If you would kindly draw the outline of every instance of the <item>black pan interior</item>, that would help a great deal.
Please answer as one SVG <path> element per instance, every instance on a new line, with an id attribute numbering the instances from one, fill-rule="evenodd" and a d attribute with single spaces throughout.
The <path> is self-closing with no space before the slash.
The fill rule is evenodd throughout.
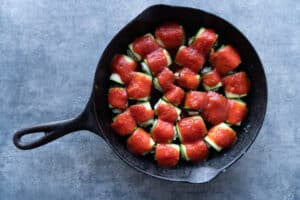
<path id="1" fill-rule="evenodd" d="M 95 81 L 94 98 L 96 114 L 99 127 L 105 139 L 115 152 L 126 162 L 137 169 L 153 176 L 169 180 L 195 182 L 206 182 L 221 172 L 244 154 L 255 139 L 262 124 L 266 110 L 267 96 L 267 85 L 263 67 L 254 49 L 245 36 L 229 23 L 218 17 L 196 9 L 180 7 L 174 7 L 162 5 L 157 5 L 149 8 L 144 11 L 120 31 L 112 40 L 106 48 L 98 64 L 95 76 Z M 202 26 L 214 29 L 219 35 L 220 39 L 220 43 L 231 44 L 235 46 L 241 54 L 242 62 L 240 69 L 246 71 L 251 81 L 251 90 L 246 100 L 248 104 L 249 114 L 238 131 L 238 142 L 234 147 L 221 153 L 213 153 L 207 162 L 196 164 L 180 163 L 175 169 L 169 169 L 158 167 L 154 161 L 148 157 L 142 157 L 133 155 L 127 151 L 124 139 L 116 135 L 110 126 L 112 115 L 110 109 L 108 109 L 107 94 L 110 84 L 109 77 L 110 73 L 109 68 L 112 57 L 117 53 L 126 53 L 127 45 L 137 37 L 149 32 L 153 32 L 156 27 L 165 22 L 176 22 L 183 25 L 189 38 Z"/>

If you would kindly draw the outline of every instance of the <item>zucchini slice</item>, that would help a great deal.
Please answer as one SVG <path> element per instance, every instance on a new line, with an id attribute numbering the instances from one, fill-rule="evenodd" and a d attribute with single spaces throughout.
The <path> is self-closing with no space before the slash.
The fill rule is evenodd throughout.
<path id="1" fill-rule="evenodd" d="M 173 141 L 175 141 L 176 140 L 178 136 L 176 127 L 174 125 L 174 132 Z"/>
<path id="2" fill-rule="evenodd" d="M 178 53 L 181 49 L 186 48 L 186 47 L 187 46 L 183 45 L 181 46 L 180 46 L 176 54 L 178 54 Z M 174 64 L 176 64 L 180 66 L 182 66 L 180 64 L 176 62 L 176 58 L 174 62 L 176 63 Z"/>
<path id="3" fill-rule="evenodd" d="M 156 89 L 161 92 L 163 92 L 163 90 L 160 84 L 159 83 L 157 78 L 154 78 L 153 80 L 153 84 Z"/>
<path id="4" fill-rule="evenodd" d="M 154 121 L 154 119 L 151 119 L 147 121 L 142 123 L 139 123 L 139 126 L 143 127 L 147 127 L 151 125 L 153 125 Z"/>
<path id="5" fill-rule="evenodd" d="M 152 152 L 153 150 L 154 145 L 155 147 L 155 143 L 153 139 L 152 138 L 151 136 L 150 138 L 150 145 L 152 148 L 152 149 L 142 154 L 144 156 Z"/>
<path id="6" fill-rule="evenodd" d="M 236 94 L 229 92 L 225 90 L 225 95 L 226 97 L 231 99 L 240 98 L 247 96 L 247 92 L 246 94 Z"/>
<path id="7" fill-rule="evenodd" d="M 152 126 L 150 130 L 150 134 L 152 135 L 154 129 L 157 123 L 157 119 L 156 118 L 152 124 Z"/>
<path id="8" fill-rule="evenodd" d="M 121 78 L 119 74 L 116 73 L 112 73 L 110 77 L 110 80 L 115 82 L 116 83 L 123 85 L 124 85 L 124 83 Z"/>
<path id="9" fill-rule="evenodd" d="M 142 57 L 138 54 L 134 52 L 132 43 L 128 45 L 129 49 L 127 52 L 129 56 L 138 61 L 141 61 Z"/>
<path id="10" fill-rule="evenodd" d="M 154 105 L 154 109 L 156 116 L 157 114 L 157 109 L 160 104 L 165 104 L 173 107 L 176 111 L 178 116 L 177 120 L 181 119 L 180 118 L 180 117 L 182 110 L 179 108 L 170 103 L 165 100 L 161 98 L 162 99 L 157 100 L 159 101 Z"/>
<path id="11" fill-rule="evenodd" d="M 146 74 L 151 75 L 152 75 L 151 71 L 149 67 L 146 63 L 147 62 L 141 62 L 141 66 L 142 72 L 143 70 Z"/>
<path id="12" fill-rule="evenodd" d="M 142 123 L 138 123 L 138 125 L 142 127 L 146 127 L 152 125 L 154 123 L 154 119 L 151 119 L 147 121 Z M 151 105 L 149 101 L 144 102 L 139 104 L 142 105 L 148 110 L 152 110 L 152 109 Z"/>
<path id="13" fill-rule="evenodd" d="M 222 149 L 223 148 L 218 145 L 207 136 L 204 138 L 204 140 L 208 145 L 208 146 L 213 148 L 214 149 L 219 152 L 222 150 Z"/>
<path id="14" fill-rule="evenodd" d="M 143 105 L 147 110 L 151 110 L 152 108 L 150 102 L 149 101 L 147 102 L 140 103 L 140 105 Z"/>
<path id="15" fill-rule="evenodd" d="M 177 122 L 175 126 L 177 135 L 180 141 L 181 142 L 182 142 L 182 138 L 178 125 L 178 124 Z"/>
<path id="16" fill-rule="evenodd" d="M 133 47 L 133 43 L 132 43 L 128 45 L 129 50 L 127 52 L 129 56 L 138 61 L 141 61 L 142 59 L 142 58 L 138 53 L 134 52 Z M 151 33 L 148 33 L 144 35 L 144 37 L 146 36 L 150 36 L 155 42 L 155 39 Z"/>
<path id="17" fill-rule="evenodd" d="M 218 90 L 221 86 L 222 88 L 222 82 L 219 82 L 217 85 L 213 86 L 207 86 L 206 84 L 202 84 L 205 90 L 208 91 L 214 91 Z"/>
<path id="18" fill-rule="evenodd" d="M 202 32 L 206 29 L 203 27 L 201 27 L 197 32 L 195 36 L 191 37 L 188 42 L 188 45 L 191 45 L 200 34 L 202 34 Z"/>
<path id="19" fill-rule="evenodd" d="M 181 158 L 186 161 L 189 161 L 190 159 L 187 154 L 185 145 L 181 144 L 180 143 L 180 148 Z"/>
<path id="20" fill-rule="evenodd" d="M 161 38 L 156 38 L 156 42 L 162 47 L 165 48 L 165 47 L 164 43 L 159 39 Z"/>
<path id="21" fill-rule="evenodd" d="M 166 49 L 163 49 L 164 55 L 166 56 L 167 60 L 167 66 L 171 65 L 172 63 L 172 59 L 170 55 Z"/>

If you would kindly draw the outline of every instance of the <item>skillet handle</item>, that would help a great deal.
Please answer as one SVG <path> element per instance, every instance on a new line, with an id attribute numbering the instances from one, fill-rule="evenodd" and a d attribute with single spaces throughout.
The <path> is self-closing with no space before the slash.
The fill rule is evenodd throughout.
<path id="1" fill-rule="evenodd" d="M 46 144 L 54 140 L 72 132 L 80 130 L 89 130 L 96 133 L 99 132 L 95 126 L 95 119 L 93 115 L 89 109 L 87 109 L 76 117 L 72 119 L 61 121 L 44 124 L 20 130 L 15 133 L 13 139 L 14 144 L 20 149 L 25 150 L 36 148 Z M 22 138 L 27 135 L 38 135 L 42 135 L 37 138 L 35 137 L 28 142 L 22 141 Z"/>

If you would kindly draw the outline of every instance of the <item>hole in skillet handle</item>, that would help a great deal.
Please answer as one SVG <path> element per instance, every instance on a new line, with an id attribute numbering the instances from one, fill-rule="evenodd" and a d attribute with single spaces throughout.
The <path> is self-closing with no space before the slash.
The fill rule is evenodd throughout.
<path id="1" fill-rule="evenodd" d="M 88 130 L 92 132 L 97 133 L 100 137 L 102 135 L 97 126 L 92 108 L 91 100 L 84 111 L 76 117 L 72 119 L 61 121 L 43 124 L 29 128 L 23 129 L 18 131 L 14 134 L 13 141 L 16 147 L 23 150 L 27 150 L 39 147 L 48 143 L 56 139 L 75 131 L 82 130 Z"/>
<path id="2" fill-rule="evenodd" d="M 73 120 L 69 120 L 57 122 L 46 124 L 36 126 L 29 128 L 23 129 L 19 131 L 16 132 L 13 139 L 14 144 L 19 148 L 23 150 L 26 150 L 35 148 L 41 146 L 50 142 L 69 133 L 80 129 L 76 126 L 75 119 L 71 119 Z"/>

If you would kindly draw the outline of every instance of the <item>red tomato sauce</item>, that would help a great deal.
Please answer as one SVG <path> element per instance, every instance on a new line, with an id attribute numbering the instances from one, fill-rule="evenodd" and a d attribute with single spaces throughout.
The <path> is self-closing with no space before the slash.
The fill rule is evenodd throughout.
<path id="1" fill-rule="evenodd" d="M 147 35 L 146 36 L 142 36 L 134 40 L 133 44 L 132 45 L 133 51 L 138 54 L 143 58 L 148 54 L 154 51 L 160 47 L 158 44 L 151 36 Z"/>
<path id="2" fill-rule="evenodd" d="M 145 59 L 147 64 L 149 67 L 152 73 L 155 75 L 162 71 L 164 68 L 168 66 L 168 61 L 163 49 L 161 48 L 158 49 L 146 55 Z"/>
<path id="3" fill-rule="evenodd" d="M 235 74 L 229 75 L 223 78 L 222 81 L 223 82 L 225 91 L 240 95 L 243 94 L 247 94 L 250 88 L 250 82 L 248 78 L 247 79 L 247 74 L 244 72 L 240 72 Z"/>
<path id="4" fill-rule="evenodd" d="M 159 39 L 163 44 L 163 46 L 167 49 L 171 49 L 178 48 L 182 43 L 184 39 L 184 32 L 183 28 L 179 25 L 175 23 L 169 23 L 162 25 L 155 30 L 155 37 Z"/>
<path id="5" fill-rule="evenodd" d="M 179 160 L 180 154 L 179 150 L 174 147 L 170 145 L 162 144 L 158 144 L 156 147 L 155 156 L 156 162 L 157 160 L 158 165 L 166 167 L 172 167 L 176 166 Z"/>
<path id="6" fill-rule="evenodd" d="M 154 128 L 152 130 L 152 134 L 151 132 L 154 141 L 158 143 L 167 143 L 171 142 L 174 136 L 174 127 L 172 123 L 163 121 L 159 119 L 158 119 L 156 124 Z"/>
<path id="7" fill-rule="evenodd" d="M 208 99 L 207 94 L 206 92 L 195 91 L 191 91 L 186 94 L 184 106 L 190 109 L 195 110 L 202 110 L 206 107 L 208 103 Z"/>
<path id="8" fill-rule="evenodd" d="M 210 62 L 213 67 L 222 75 L 228 72 L 237 68 L 241 62 L 241 59 L 239 53 L 230 45 L 226 45 L 226 46 L 216 52 L 212 51 L 210 55 Z"/>
<path id="9" fill-rule="evenodd" d="M 228 104 L 227 99 L 223 96 L 215 92 L 210 91 L 210 92 L 207 93 L 208 101 L 208 103 L 203 112 L 203 116 L 206 120 L 207 121 L 214 125 L 220 123 L 220 122 L 224 122 L 227 120 L 228 114 Z"/>
<path id="10" fill-rule="evenodd" d="M 125 84 L 128 84 L 130 81 L 132 77 L 132 72 L 134 72 L 135 71 L 137 67 L 137 63 L 133 60 L 123 55 L 119 54 L 117 54 L 113 59 L 111 64 L 112 72 L 115 73 L 119 74 L 122 80 Z"/>
<path id="11" fill-rule="evenodd" d="M 217 84 L 221 82 L 221 78 L 219 74 L 216 70 L 212 70 L 214 71 L 209 72 L 206 74 L 202 76 L 202 83 L 206 85 L 206 86 L 213 87 L 217 85 Z"/>
<path id="12" fill-rule="evenodd" d="M 172 86 L 175 80 L 175 77 L 173 73 L 169 68 L 165 67 L 158 75 L 157 73 L 157 79 L 162 89 L 165 91 L 169 90 Z"/>
<path id="13" fill-rule="evenodd" d="M 190 161 L 195 162 L 203 161 L 207 159 L 209 152 L 208 148 L 206 144 L 203 140 L 200 140 L 192 143 L 188 143 L 184 144 L 184 145 L 186 149 L 186 153 Z"/>
<path id="14" fill-rule="evenodd" d="M 196 50 L 192 48 L 188 47 L 184 47 L 179 49 L 176 55 L 175 61 L 178 65 L 189 68 L 191 70 L 196 73 L 197 73 L 202 69 L 203 65 L 205 62 L 205 57 Z"/>
<path id="15" fill-rule="evenodd" d="M 190 46 L 191 47 L 197 50 L 198 50 L 198 52 L 204 55 L 207 55 L 215 42 L 216 42 L 217 38 L 217 35 L 214 30 L 210 29 L 206 29 L 199 35 L 198 35 Z"/>
<path id="16" fill-rule="evenodd" d="M 162 103 L 160 104 L 159 104 L 156 110 L 158 118 L 165 121 L 173 123 L 174 122 L 175 122 L 178 117 L 178 114 L 174 106 L 168 104 Z"/>
<path id="17" fill-rule="evenodd" d="M 128 138 L 127 143 L 127 147 L 129 151 L 133 153 L 138 155 L 142 155 L 148 152 L 152 149 L 153 146 L 151 144 L 151 137 L 149 133 L 140 128 L 139 128 Z"/>
<path id="18" fill-rule="evenodd" d="M 127 103 L 128 99 L 126 90 L 123 88 L 113 88 L 109 90 L 108 98 L 109 104 L 115 108 L 124 109 L 128 108 L 127 107 Z"/>
<path id="19" fill-rule="evenodd" d="M 126 88 L 127 93 L 129 98 L 137 99 L 142 98 L 144 98 L 150 96 L 151 91 L 152 81 L 146 76 L 140 73 L 134 73 L 132 79 L 129 84 Z"/>
<path id="20" fill-rule="evenodd" d="M 138 123 L 142 123 L 147 121 L 153 118 L 154 116 L 154 111 L 151 109 L 147 109 L 144 105 L 138 104 L 134 104 L 136 105 L 131 105 L 129 108 L 131 115 L 135 120 Z"/>
<path id="21" fill-rule="evenodd" d="M 173 85 L 170 90 L 167 91 L 164 95 L 167 100 L 172 103 L 178 105 L 180 104 L 184 97 L 184 92 L 180 87 Z"/>
<path id="22" fill-rule="evenodd" d="M 186 89 L 192 90 L 197 88 L 200 82 L 200 80 L 199 76 L 188 68 L 183 68 L 183 69 L 179 71 L 179 75 L 180 74 L 177 80 L 178 85 Z"/>
<path id="23" fill-rule="evenodd" d="M 116 132 L 117 133 L 122 136 L 129 135 L 133 132 L 136 127 L 136 123 L 132 116 L 131 115 L 129 111 L 126 111 L 116 116 L 115 120 L 112 122 L 111 126 Z"/>
<path id="24" fill-rule="evenodd" d="M 235 100 L 228 100 L 229 110 L 228 115 L 227 122 L 231 124 L 236 124 L 240 122 L 244 119 L 247 114 L 248 110 L 246 105 L 239 102 Z"/>
<path id="25" fill-rule="evenodd" d="M 211 128 L 208 133 L 208 137 L 212 140 L 219 146 L 223 148 L 227 148 L 231 146 L 235 143 L 236 139 L 237 139 L 235 134 L 233 130 L 230 127 L 226 128 L 219 126 L 215 126 Z"/>
<path id="26" fill-rule="evenodd" d="M 189 117 L 181 119 L 178 123 L 178 128 L 180 132 L 181 136 L 181 141 L 184 143 L 194 142 L 201 139 L 206 135 L 207 131 L 206 126 L 202 118 L 200 116 L 198 117 Z"/>

